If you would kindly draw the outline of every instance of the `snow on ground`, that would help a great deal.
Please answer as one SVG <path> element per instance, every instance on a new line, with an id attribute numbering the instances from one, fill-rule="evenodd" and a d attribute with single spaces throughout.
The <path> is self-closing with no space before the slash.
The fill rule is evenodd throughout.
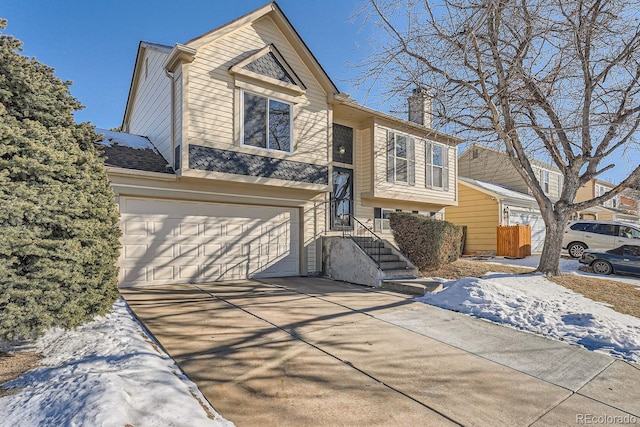
<path id="1" fill-rule="evenodd" d="M 542 274 L 519 275 L 490 273 L 481 278 L 467 278 L 443 283 L 444 290 L 435 294 L 429 294 L 418 299 L 426 303 L 447 309 L 461 312 L 472 316 L 569 343 L 636 363 L 640 363 L 640 319 L 616 312 L 603 303 L 593 301 L 546 279 Z"/>
<path id="2" fill-rule="evenodd" d="M 634 285 L 640 288 L 640 277 L 613 274 L 605 276 L 579 270 L 579 267 L 584 265 L 579 263 L 577 259 L 560 257 L 560 269 L 563 274 L 575 274 L 602 279 L 611 280 Z M 540 260 L 540 255 L 533 255 L 521 259 L 515 258 L 511 258 L 497 257 L 481 261 L 483 262 L 507 265 L 537 268 Z"/>
<path id="3" fill-rule="evenodd" d="M 109 314 L 71 331 L 51 330 L 36 342 L 32 350 L 44 354 L 39 367 L 8 383 L 4 387 L 25 387 L 17 393 L 0 399 L 1 425 L 6 426 L 81 426 L 98 425 L 121 426 L 232 426 L 232 422 L 222 419 L 207 402 L 194 384 L 182 374 L 175 362 L 159 348 L 153 346 L 141 326 L 134 318 L 123 300 L 118 300 Z"/>

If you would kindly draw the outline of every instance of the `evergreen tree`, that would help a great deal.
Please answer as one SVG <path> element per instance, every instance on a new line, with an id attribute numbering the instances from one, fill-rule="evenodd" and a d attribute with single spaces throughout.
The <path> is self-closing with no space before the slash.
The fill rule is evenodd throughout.
<path id="1" fill-rule="evenodd" d="M 83 107 L 69 92 L 70 82 L 64 82 L 54 76 L 54 69 L 20 54 L 22 42 L 0 31 L 0 337 L 6 340 L 35 338 L 49 327 L 71 328 L 91 319 L 94 315 L 107 313 L 118 296 L 116 263 L 119 251 L 118 215 L 103 163 L 94 142 L 98 138 L 89 123 L 76 124 L 72 113 Z M 4 30 L 7 20 L 0 20 L 0 29 Z"/>

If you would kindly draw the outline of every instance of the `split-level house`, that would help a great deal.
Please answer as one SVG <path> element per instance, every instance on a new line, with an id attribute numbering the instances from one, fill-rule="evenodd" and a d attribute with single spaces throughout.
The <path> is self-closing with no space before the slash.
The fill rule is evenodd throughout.
<path id="1" fill-rule="evenodd" d="M 458 205 L 446 208 L 447 220 L 457 224 L 467 226 L 466 252 L 495 252 L 497 245 L 497 226 L 527 225 L 531 226 L 531 251 L 536 252 L 543 250 L 545 235 L 545 225 L 538 206 L 527 185 L 503 151 L 471 144 L 459 156 L 458 162 L 460 181 L 460 195 Z M 532 167 L 541 184 L 543 190 L 552 201 L 556 201 L 560 198 L 562 187 L 562 175 L 556 167 L 535 159 L 531 159 Z"/>
<path id="2" fill-rule="evenodd" d="M 623 192 L 598 205 L 594 206 L 575 213 L 573 219 L 588 219 L 609 220 L 627 222 L 638 224 L 640 221 L 638 214 L 638 202 L 633 197 Z M 614 188 L 614 184 L 594 178 L 579 188 L 576 198 L 578 202 L 591 199 L 602 195 Z"/>
<path id="3" fill-rule="evenodd" d="M 276 3 L 271 3 L 183 44 L 168 46 L 143 42 L 139 46 L 121 132 L 105 132 L 105 161 L 121 214 L 122 252 L 120 263 L 120 286 L 197 282 L 246 278 L 322 274 L 323 262 L 322 236 L 374 233 L 389 238 L 388 214 L 399 209 L 444 219 L 444 208 L 458 203 L 456 158 L 458 139 L 430 129 L 430 98 L 418 89 L 409 100 L 412 121 L 401 119 L 364 107 L 340 92 Z"/>

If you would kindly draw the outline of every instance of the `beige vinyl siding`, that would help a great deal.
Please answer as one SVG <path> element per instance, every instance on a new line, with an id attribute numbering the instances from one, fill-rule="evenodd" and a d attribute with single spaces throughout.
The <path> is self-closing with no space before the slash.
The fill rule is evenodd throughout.
<path id="1" fill-rule="evenodd" d="M 127 132 L 148 137 L 163 156 L 169 163 L 173 159 L 171 127 L 171 82 L 164 72 L 163 63 L 168 54 L 145 48 L 144 53 L 142 71 L 138 77 L 137 88 L 135 92 L 129 117 Z"/>
<path id="2" fill-rule="evenodd" d="M 547 195 L 551 200 L 555 201 L 560 198 L 561 190 L 561 185 L 562 181 L 561 176 L 558 172 L 552 171 L 548 169 L 542 168 L 538 166 L 532 165 L 534 172 L 540 183 L 542 189 L 544 190 L 544 171 L 546 170 L 549 174 L 549 191 Z"/>
<path id="3" fill-rule="evenodd" d="M 478 148 L 478 157 L 474 159 L 472 155 L 472 149 L 466 150 L 459 159 L 458 163 L 460 176 L 466 177 L 482 181 L 499 184 L 517 191 L 528 194 L 529 190 L 526 184 L 518 172 L 508 159 L 504 153 L 500 153 L 492 150 Z"/>
<path id="4" fill-rule="evenodd" d="M 416 135 L 389 127 L 376 124 L 374 133 L 375 145 L 373 158 L 374 162 L 375 196 L 392 195 L 399 196 L 409 201 L 431 202 L 441 204 L 448 204 L 455 203 L 456 195 L 455 187 L 456 183 L 456 147 L 429 141 L 430 143 L 441 145 L 447 149 L 449 187 L 447 191 L 440 189 L 425 187 L 425 167 L 426 163 L 425 140 Z M 387 131 L 397 132 L 414 138 L 415 154 L 415 185 L 399 182 L 387 182 Z"/>
<path id="5" fill-rule="evenodd" d="M 465 248 L 466 252 L 495 252 L 497 243 L 497 228 L 499 224 L 499 208 L 498 203 L 492 196 L 472 188 L 460 182 L 458 187 L 459 195 L 458 206 L 449 206 L 445 208 L 445 216 L 446 220 L 458 225 L 467 225 L 467 230 Z"/>
<path id="6" fill-rule="evenodd" d="M 239 99 L 239 90 L 235 86 L 234 76 L 229 73 L 229 68 L 269 44 L 274 44 L 285 59 L 306 86 L 306 93 L 300 96 L 295 96 L 288 93 L 279 99 L 290 103 L 293 98 L 294 130 L 294 153 L 285 157 L 290 160 L 326 165 L 328 161 L 327 145 L 329 115 L 326 94 L 286 39 L 280 32 L 270 18 L 264 18 L 250 25 L 244 26 L 210 43 L 198 48 L 198 53 L 194 62 L 190 64 L 188 101 L 189 109 L 189 143 L 226 149 L 230 149 L 263 155 L 283 156 L 286 154 L 273 151 L 266 151 L 240 145 L 238 131 L 240 127 L 236 117 L 240 110 Z M 259 92 L 277 99 L 279 93 L 277 88 L 256 81 L 249 84 Z"/>
<path id="7" fill-rule="evenodd" d="M 182 74 L 180 70 L 174 74 L 174 90 L 173 94 L 174 98 L 174 130 L 173 128 L 174 136 L 173 154 L 175 157 L 175 147 L 176 147 L 182 144 L 182 126 L 183 122 L 182 117 L 182 104 L 183 100 L 182 91 Z M 183 168 L 182 162 L 180 162 L 180 167 Z M 175 166 L 175 158 L 173 163 Z"/>
<path id="8" fill-rule="evenodd" d="M 355 163 L 355 176 L 354 201 L 355 205 L 354 210 L 355 217 L 362 218 L 373 219 L 374 215 L 374 206 L 365 206 L 362 197 L 362 193 L 370 193 L 372 190 L 372 139 L 372 132 L 370 127 L 355 131 L 356 139 L 354 142 L 356 154 Z"/>
<path id="9" fill-rule="evenodd" d="M 318 249 L 318 243 L 327 228 L 326 223 L 328 216 L 328 205 L 324 202 L 324 197 L 322 196 L 310 202 L 305 205 L 301 217 L 303 224 L 302 237 L 303 247 L 303 253 L 306 258 L 306 263 L 303 268 L 306 267 L 306 271 L 301 271 L 301 274 L 307 274 L 320 273 L 322 269 L 321 253 Z"/>

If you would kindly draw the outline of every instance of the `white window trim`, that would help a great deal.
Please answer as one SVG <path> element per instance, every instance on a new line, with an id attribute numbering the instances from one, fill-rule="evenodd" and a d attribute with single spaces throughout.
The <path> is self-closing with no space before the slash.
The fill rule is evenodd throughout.
<path id="1" fill-rule="evenodd" d="M 409 135 L 391 130 L 387 130 L 385 144 L 387 152 L 387 181 L 397 184 L 415 186 L 415 138 Z M 407 161 L 407 180 L 397 180 L 397 159 L 401 159 Z M 406 138 L 406 157 L 400 157 L 396 155 L 396 151 L 397 137 L 400 136 Z M 389 143 L 390 135 L 393 135 L 393 155 L 389 156 Z M 389 172 L 389 168 L 390 156 L 393 160 L 393 179 L 390 179 Z"/>
<path id="2" fill-rule="evenodd" d="M 449 191 L 450 188 L 449 183 L 449 157 L 448 146 L 428 141 L 425 141 L 425 188 L 434 189 L 444 191 Z M 433 147 L 437 146 L 442 148 L 443 157 L 442 162 L 442 166 L 433 166 Z M 442 186 L 435 186 L 433 183 L 433 167 L 442 168 Z"/>
<path id="3" fill-rule="evenodd" d="M 294 150 L 294 129 L 293 125 L 294 109 L 294 104 L 290 102 L 266 95 L 242 89 L 240 91 L 240 136 L 240 144 L 242 147 L 246 147 L 257 150 L 264 151 L 271 153 L 278 153 L 293 154 Z M 268 105 L 270 100 L 280 102 L 289 105 L 290 109 L 289 126 L 290 142 L 290 146 L 288 151 L 265 147 L 258 147 L 253 145 L 245 144 L 244 139 L 245 103 L 245 93 L 248 93 L 252 95 L 267 99 L 267 118 L 266 123 L 268 123 L 268 114 L 269 110 Z M 264 129 L 267 133 L 266 138 L 267 146 L 269 143 L 268 130 Z"/>
<path id="4" fill-rule="evenodd" d="M 544 194 L 545 194 L 549 195 L 550 193 L 551 186 L 550 185 L 550 171 L 543 169 L 542 172 L 542 187 Z"/>

